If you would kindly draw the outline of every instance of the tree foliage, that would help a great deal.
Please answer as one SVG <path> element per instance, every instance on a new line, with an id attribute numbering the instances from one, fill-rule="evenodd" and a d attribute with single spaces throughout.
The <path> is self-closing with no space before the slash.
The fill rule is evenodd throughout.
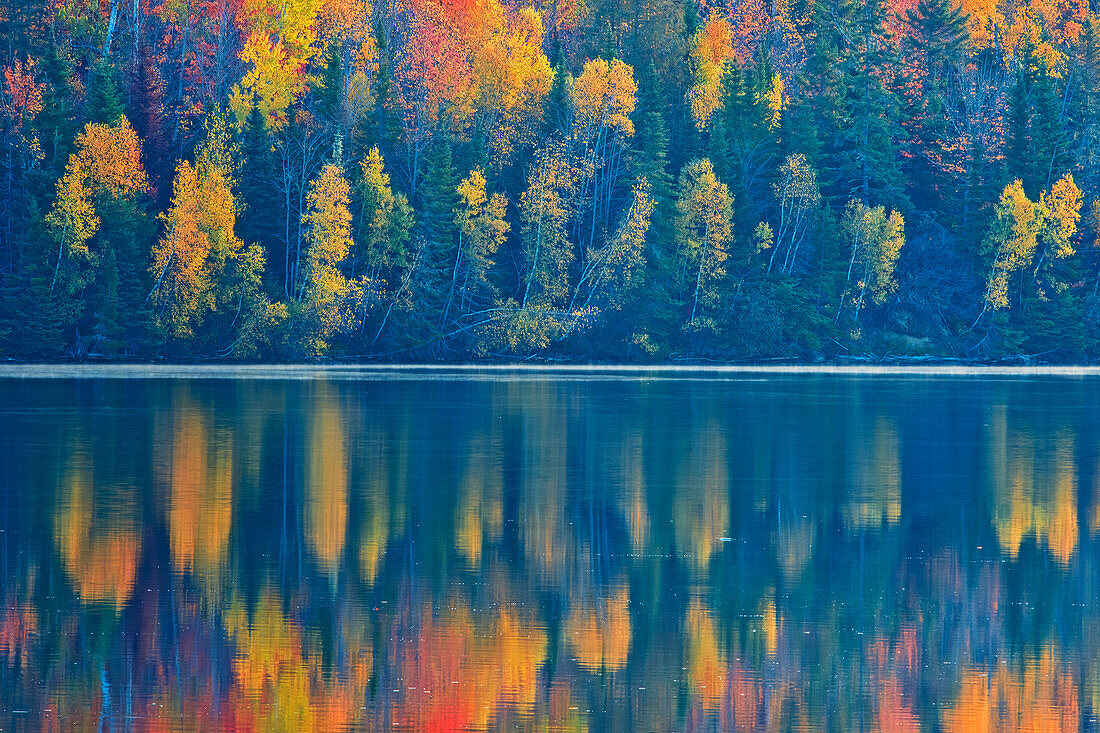
<path id="1" fill-rule="evenodd" d="M 1052 359 L 1097 360 L 1100 267 L 1090 213 L 1100 208 L 1100 16 L 1083 0 L 821 0 L 813 2 L 513 2 L 502 0 L 166 0 L 2 4 L 0 37 L 7 42 L 0 96 L 0 347 L 6 356 L 439 359 L 492 358 L 694 359 L 927 357 L 998 358 L 1026 348 Z"/>
<path id="2" fill-rule="evenodd" d="M 304 349 L 308 355 L 323 355 L 328 351 L 332 338 L 347 326 L 347 312 L 348 282 L 339 267 L 348 256 L 352 241 L 351 236 L 350 187 L 340 167 L 331 163 L 324 166 L 310 187 L 307 197 L 308 208 L 303 218 L 309 244 L 303 268 L 299 275 L 296 291 L 304 323 Z"/>

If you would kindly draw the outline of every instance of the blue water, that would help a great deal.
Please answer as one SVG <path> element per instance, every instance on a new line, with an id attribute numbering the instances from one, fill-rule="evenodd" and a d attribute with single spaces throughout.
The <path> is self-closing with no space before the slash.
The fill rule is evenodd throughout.
<path id="1" fill-rule="evenodd" d="M 45 379 L 0 378 L 0 730 L 114 730 L 1073 730 L 1094 728 L 1100 692 L 1100 377 L 1004 373 L 936 375 L 570 371 L 236 371 L 199 379 L 186 370 L 107 378 L 93 370 Z"/>

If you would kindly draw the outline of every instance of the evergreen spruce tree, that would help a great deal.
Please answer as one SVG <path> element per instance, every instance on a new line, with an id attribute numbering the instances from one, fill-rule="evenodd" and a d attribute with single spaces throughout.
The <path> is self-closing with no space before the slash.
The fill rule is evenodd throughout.
<path id="1" fill-rule="evenodd" d="M 1079 185 L 1089 199 L 1100 196 L 1100 15 L 1094 15 L 1084 24 L 1078 45 L 1077 72 L 1072 79 L 1076 84 L 1070 89 L 1069 130 L 1072 141 L 1072 158 L 1080 170 Z"/>
<path id="2" fill-rule="evenodd" d="M 570 98 L 568 85 L 571 78 L 567 67 L 562 62 L 555 66 L 553 81 L 549 92 L 543 104 L 542 127 L 540 138 L 547 139 L 557 135 L 565 135 L 570 128 L 571 124 L 572 106 Z"/>
<path id="3" fill-rule="evenodd" d="M 770 197 L 770 177 L 777 164 L 778 135 L 769 123 L 770 111 L 766 106 L 767 86 L 771 84 L 770 66 L 764 57 L 758 57 L 756 65 L 745 68 L 733 60 L 729 61 L 723 77 L 723 105 L 713 117 L 711 135 L 711 155 L 718 178 L 727 182 L 734 199 L 742 203 L 738 208 L 737 227 L 740 234 L 745 236 L 761 220 Z"/>
<path id="4" fill-rule="evenodd" d="M 99 59 L 92 66 L 87 87 L 86 115 L 90 122 L 112 124 L 124 115 L 124 107 L 122 97 L 113 67 L 105 60 Z"/>
<path id="5" fill-rule="evenodd" d="M 1069 169 L 1068 150 L 1060 125 L 1061 107 L 1057 85 L 1058 80 L 1049 68 L 1046 60 L 1039 57 L 1031 44 L 1022 44 L 1016 64 L 1015 80 L 1010 101 L 1008 121 L 1007 179 L 1018 178 L 1023 181 L 1025 190 L 1031 194 L 1048 187 Z"/>
<path id="6" fill-rule="evenodd" d="M 851 124 L 846 103 L 848 78 L 841 64 L 842 54 L 838 45 L 844 38 L 835 30 L 824 5 L 829 5 L 838 25 L 849 23 L 850 4 L 841 0 L 825 0 L 814 5 L 808 30 L 814 40 L 808 49 L 808 59 L 797 79 L 797 88 L 789 111 L 782 125 L 784 154 L 803 154 L 814 168 L 818 170 L 821 184 L 827 197 L 847 200 L 846 191 L 848 184 L 841 185 L 842 175 L 838 160 L 836 135 Z"/>
<path id="7" fill-rule="evenodd" d="M 631 158 L 631 170 L 635 178 L 645 177 L 649 181 L 651 188 L 650 194 L 655 202 L 655 211 L 647 239 L 660 247 L 669 243 L 673 235 L 672 220 L 672 208 L 675 198 L 675 179 L 670 172 L 669 151 L 670 142 L 667 124 L 660 103 L 651 87 L 642 84 L 639 89 L 640 102 L 637 116 L 635 146 Z"/>
<path id="8" fill-rule="evenodd" d="M 957 221 L 957 183 L 948 172 L 951 162 L 947 141 L 949 135 L 947 101 L 954 70 L 965 57 L 967 40 L 966 16 L 948 0 L 920 0 L 905 18 L 910 30 L 902 40 L 913 61 L 910 67 L 919 75 L 916 82 L 907 87 L 902 123 L 908 134 L 907 146 L 908 152 L 903 169 L 907 179 L 909 197 L 918 208 L 934 210 L 947 221 Z"/>
<path id="9" fill-rule="evenodd" d="M 415 208 L 419 212 L 415 234 L 425 239 L 437 247 L 448 248 L 455 236 L 454 211 L 458 203 L 457 187 L 460 179 L 455 168 L 451 146 L 446 140 L 437 140 L 431 146 L 425 159 L 423 180 L 417 194 Z"/>
<path id="10" fill-rule="evenodd" d="M 354 136 L 349 152 L 354 154 L 376 146 L 388 159 L 392 159 L 401 134 L 399 121 L 392 103 L 392 73 L 387 46 L 386 35 L 380 25 L 376 29 L 375 38 L 379 63 L 378 73 L 373 88 L 373 105 L 371 113 L 360 125 L 365 134 Z M 366 138 L 360 142 L 359 137 Z"/>
<path id="11" fill-rule="evenodd" d="M 322 57 L 323 65 L 314 85 L 313 94 L 319 116 L 339 134 L 348 132 L 342 128 L 341 99 L 341 90 L 344 84 L 343 43 L 338 37 L 334 37 L 327 46 Z"/>
<path id="12" fill-rule="evenodd" d="M 459 204 L 458 189 L 460 179 L 454 166 L 450 144 L 443 140 L 437 140 L 431 146 L 425 160 L 423 178 L 418 191 L 415 208 L 418 213 L 413 235 L 421 251 L 410 286 L 418 305 L 418 309 L 426 324 L 439 324 L 446 295 L 445 283 L 450 281 L 458 244 L 455 214 Z"/>
<path id="13" fill-rule="evenodd" d="M 285 198 L 279 190 L 279 166 L 271 135 L 267 129 L 263 114 L 254 105 L 242 126 L 240 184 L 241 211 L 238 220 L 238 236 L 247 243 L 257 243 L 263 248 L 267 265 L 266 272 L 269 294 L 285 297 L 285 226 Z"/>
<path id="14" fill-rule="evenodd" d="M 71 144 L 83 123 L 79 119 L 78 111 L 73 106 L 73 75 L 72 60 L 54 47 L 49 47 L 41 62 L 43 76 L 47 83 L 43 98 L 43 108 L 36 120 L 44 156 L 43 167 L 58 171 L 63 168 L 72 150 Z M 43 194 L 53 196 L 53 186 L 51 182 L 43 185 Z M 43 208 L 49 208 L 47 203 Z"/>
<path id="15" fill-rule="evenodd" d="M 166 206 L 170 192 L 169 182 L 171 167 L 168 160 L 169 145 L 164 125 L 164 93 L 163 82 L 152 51 L 146 43 L 139 43 L 137 50 L 137 57 L 134 61 L 131 77 L 130 91 L 131 111 L 130 117 L 143 145 L 143 161 L 159 206 Z"/>
<path id="16" fill-rule="evenodd" d="M 0 353 L 11 358 L 38 358 L 55 359 L 65 356 L 68 345 L 67 326 L 79 317 L 83 304 L 74 299 L 52 298 L 50 292 L 52 268 L 48 266 L 48 252 L 53 245 L 43 235 L 34 240 L 18 279 L 6 276 L 0 283 L 0 308 L 4 314 L 0 321 Z"/>
<path id="17" fill-rule="evenodd" d="M 632 174 L 636 180 L 643 177 L 650 183 L 650 194 L 655 204 L 646 238 L 647 246 L 647 267 L 643 289 L 645 294 L 634 323 L 630 324 L 634 340 L 647 356 L 652 356 L 667 343 L 678 315 L 668 286 L 675 249 L 675 179 L 671 172 L 669 157 L 670 139 L 658 89 L 644 81 L 639 84 L 639 102 L 636 114 L 636 132 L 633 152 L 630 159 Z"/>
<path id="18" fill-rule="evenodd" d="M 895 47 L 885 23 L 885 11 L 881 0 L 824 0 L 813 6 L 814 45 L 806 71 L 823 141 L 821 168 L 825 191 L 835 202 L 857 196 L 871 203 L 899 204 L 904 198 L 904 187 L 899 163 L 898 134 L 899 102 L 895 91 L 883 81 L 895 75 L 897 62 Z"/>
<path id="19" fill-rule="evenodd" d="M 968 37 L 966 26 L 967 16 L 949 0 L 918 0 L 917 4 L 907 15 L 906 20 L 911 30 L 903 39 L 908 50 L 918 56 L 931 79 L 944 79 L 951 70 L 952 65 L 962 60 L 965 54 Z"/>

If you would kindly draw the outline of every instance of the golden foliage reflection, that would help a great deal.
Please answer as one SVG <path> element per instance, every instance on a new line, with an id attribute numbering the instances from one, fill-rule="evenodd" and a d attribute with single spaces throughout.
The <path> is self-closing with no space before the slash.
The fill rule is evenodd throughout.
<path id="1" fill-rule="evenodd" d="M 171 445 L 169 509 L 170 548 L 176 572 L 191 572 L 212 590 L 216 580 L 224 576 L 232 518 L 233 482 L 233 449 L 232 434 L 226 431 L 212 433 L 204 416 L 193 402 L 177 399 Z"/>
<path id="2" fill-rule="evenodd" d="M 348 473 L 346 435 L 341 408 L 329 386 L 323 385 L 310 407 L 312 416 L 309 437 L 306 511 L 309 543 L 320 567 L 332 574 L 338 565 L 345 546 L 348 517 Z"/>
<path id="3" fill-rule="evenodd" d="M 624 583 L 603 592 L 597 598 L 578 599 L 572 602 L 565 624 L 565 631 L 570 646 L 580 666 L 590 672 L 619 670 L 625 665 L 630 648 L 632 629 L 629 608 L 629 589 Z"/>
<path id="4" fill-rule="evenodd" d="M 1072 440 L 1064 432 L 1051 435 L 1037 433 L 1028 426 L 1010 426 L 1004 410 L 996 410 L 991 418 L 988 440 L 994 496 L 993 517 L 999 543 L 1009 557 L 1015 559 L 1025 538 L 1032 538 L 1063 566 L 1068 565 L 1076 551 L 1079 531 L 1077 516 L 1077 479 Z"/>
<path id="5" fill-rule="evenodd" d="M 124 486 L 103 487 L 97 484 L 91 457 L 85 448 L 73 447 L 62 473 L 54 525 L 55 540 L 62 563 L 77 595 L 83 603 L 93 602 L 109 604 L 118 612 L 127 604 L 133 592 L 142 545 L 134 490 Z M 110 509 L 102 509 L 96 504 L 100 492 L 111 494 Z"/>

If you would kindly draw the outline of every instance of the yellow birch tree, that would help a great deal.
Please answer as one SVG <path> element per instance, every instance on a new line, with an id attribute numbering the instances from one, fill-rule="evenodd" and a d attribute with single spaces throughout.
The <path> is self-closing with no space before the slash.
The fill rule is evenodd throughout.
<path id="1" fill-rule="evenodd" d="M 724 264 L 728 256 L 727 248 L 732 238 L 733 199 L 726 185 L 717 180 L 711 160 L 701 159 L 687 164 L 681 174 L 676 208 L 675 227 L 677 238 L 677 257 L 676 286 L 681 298 L 691 306 L 686 325 L 689 329 L 714 328 L 713 318 L 702 317 L 702 312 L 716 304 L 719 296 L 719 287 L 726 274 Z"/>

